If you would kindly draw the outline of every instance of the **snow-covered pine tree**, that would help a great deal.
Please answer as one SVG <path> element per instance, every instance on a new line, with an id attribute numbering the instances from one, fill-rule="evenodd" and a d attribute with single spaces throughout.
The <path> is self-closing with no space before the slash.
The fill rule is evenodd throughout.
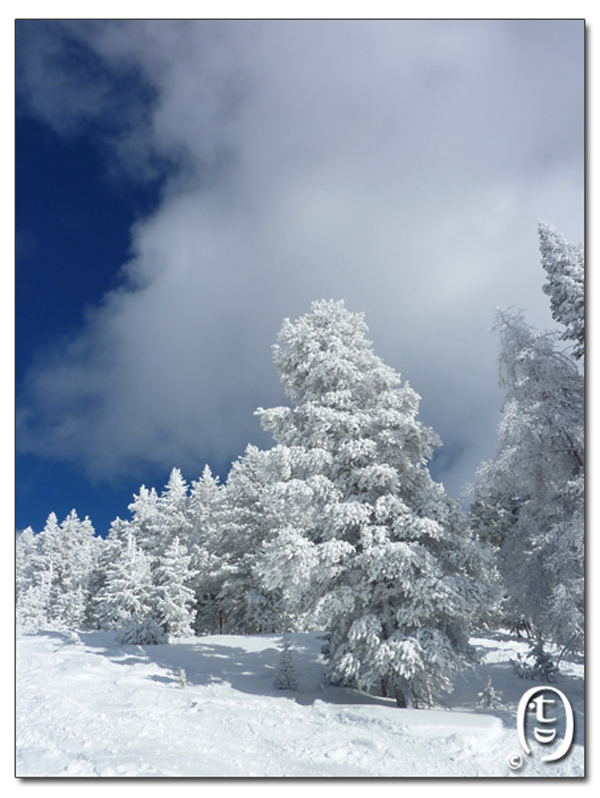
<path id="1" fill-rule="evenodd" d="M 105 550 L 103 558 L 103 566 L 96 571 L 93 577 L 93 615 L 101 626 L 114 625 L 110 618 L 114 598 L 112 589 L 107 583 L 115 578 L 114 563 L 107 562 L 115 551 L 119 552 L 118 561 L 126 560 L 131 555 L 136 566 L 143 570 L 147 596 L 141 602 L 150 608 L 160 592 L 164 594 L 165 577 L 158 573 L 165 564 L 163 560 L 177 538 L 186 549 L 181 556 L 186 556 L 192 524 L 189 515 L 188 487 L 179 469 L 173 468 L 163 492 L 159 496 L 154 488 L 147 489 L 143 484 L 129 507 L 132 517 L 128 522 L 118 518 L 112 523 L 107 542 L 111 551 Z M 125 616 L 131 615 L 130 611 L 126 611 Z M 160 583 L 161 591 L 156 589 Z M 173 591 L 180 590 L 174 586 Z M 174 629 L 178 624 L 174 621 Z"/>
<path id="2" fill-rule="evenodd" d="M 399 375 L 373 353 L 362 314 L 348 312 L 343 302 L 319 301 L 297 322 L 284 321 L 273 356 L 292 406 L 257 411 L 263 426 L 281 446 L 305 452 L 303 480 L 316 491 L 303 525 L 283 526 L 274 542 L 264 546 L 261 570 L 266 584 L 281 589 L 288 602 L 302 598 L 329 636 L 326 652 L 332 680 L 391 692 L 401 707 L 430 697 L 450 688 L 452 673 L 474 659 L 468 640 L 473 622 L 481 616 L 488 591 L 482 579 L 484 562 L 479 544 L 470 539 L 463 514 L 431 477 L 426 465 L 440 441 L 433 431 L 416 420 L 419 398 L 408 384 L 401 386 Z"/>
<path id="3" fill-rule="evenodd" d="M 43 583 L 32 583 L 21 589 L 18 593 L 16 599 L 16 622 L 17 626 L 27 631 L 35 632 L 44 627 L 47 623 L 47 609 L 46 596 Z"/>
<path id="4" fill-rule="evenodd" d="M 57 626 L 71 630 L 81 630 L 87 627 L 86 615 L 87 601 L 86 593 L 81 585 L 77 585 L 63 592 L 57 597 L 54 609 L 54 618 Z"/>
<path id="5" fill-rule="evenodd" d="M 124 542 L 131 533 L 134 537 L 137 544 L 146 553 L 154 557 L 159 547 L 160 529 L 158 504 L 159 498 L 154 487 L 149 489 L 142 485 L 138 494 L 134 494 L 133 502 L 127 506 L 133 517 L 128 521 L 120 521 L 119 533 Z"/>
<path id="6" fill-rule="evenodd" d="M 38 570 L 36 561 L 37 547 L 37 540 L 32 527 L 28 527 L 16 537 L 15 552 L 15 586 L 17 596 L 36 582 L 36 577 Z"/>
<path id="7" fill-rule="evenodd" d="M 38 551 L 39 535 L 35 535 L 32 528 L 28 527 L 17 536 L 15 550 L 15 566 L 16 622 L 18 626 L 28 631 L 36 631 L 44 626 L 47 622 L 47 615 L 49 596 L 49 591 L 46 586 L 44 576 L 44 569 Z"/>
<path id="8" fill-rule="evenodd" d="M 115 638 L 118 643 L 126 645 L 151 645 L 168 643 L 168 636 L 158 622 L 152 617 L 147 617 L 142 620 L 134 620 L 126 622 L 119 627 L 116 633 Z"/>
<path id="9" fill-rule="evenodd" d="M 548 294 L 553 318 L 566 327 L 562 335 L 563 340 L 571 340 L 575 342 L 573 356 L 576 360 L 584 356 L 585 350 L 585 278 L 583 246 L 569 241 L 553 227 L 545 222 L 538 222 L 538 232 L 543 266 L 547 274 L 547 280 L 543 287 L 544 293 Z"/>
<path id="10" fill-rule="evenodd" d="M 278 631 L 278 592 L 264 589 L 255 567 L 261 545 L 272 538 L 277 527 L 276 510 L 266 492 L 276 475 L 288 474 L 287 450 L 280 447 L 261 452 L 256 446 L 249 445 L 243 456 L 233 463 L 212 520 L 216 533 L 211 536 L 210 551 L 213 556 L 214 567 L 212 571 L 213 593 L 220 610 L 220 631 L 246 634 Z"/>
<path id="11" fill-rule="evenodd" d="M 88 518 L 80 521 L 74 509 L 59 526 L 55 513 L 50 514 L 42 532 L 36 536 L 30 528 L 20 535 L 17 542 L 16 558 L 17 614 L 18 621 L 27 616 L 30 629 L 35 624 L 74 629 L 84 627 L 87 603 L 89 599 L 89 581 L 98 553 L 100 542 Z"/>
<path id="12" fill-rule="evenodd" d="M 194 611 L 191 609 L 194 601 L 194 592 L 189 586 L 191 575 L 189 568 L 190 556 L 177 537 L 175 538 L 162 557 L 154 573 L 154 581 L 155 585 L 154 596 L 155 607 L 154 616 L 161 627 L 168 636 L 178 637 L 192 635 L 193 629 Z"/>
<path id="13" fill-rule="evenodd" d="M 187 547 L 193 527 L 189 504 L 188 485 L 179 469 L 173 467 L 166 486 L 158 498 L 156 505 L 157 517 L 154 525 L 154 538 L 153 542 L 154 556 L 160 560 L 176 539 Z"/>
<path id="14" fill-rule="evenodd" d="M 210 466 L 205 465 L 201 477 L 197 480 L 192 481 L 188 505 L 188 513 L 191 525 L 190 540 L 202 547 L 205 541 L 204 529 L 209 520 L 218 501 L 222 488 L 219 477 L 213 475 Z"/>
<path id="15" fill-rule="evenodd" d="M 205 548 L 211 532 L 210 521 L 219 503 L 223 487 L 220 483 L 219 475 L 213 475 L 210 467 L 206 464 L 199 479 L 192 481 L 188 499 L 187 514 L 190 523 L 189 544 L 188 548 L 194 562 L 194 551 Z"/>
<path id="16" fill-rule="evenodd" d="M 134 536 L 130 531 L 125 542 L 121 543 L 117 540 L 111 541 L 111 549 L 114 559 L 107 567 L 105 583 L 96 596 L 96 613 L 102 629 L 117 629 L 128 624 L 141 622 L 153 616 L 155 605 L 155 595 L 149 556 L 138 545 Z"/>
<path id="17" fill-rule="evenodd" d="M 88 628 L 103 629 L 105 622 L 103 605 L 105 593 L 103 589 L 106 585 L 108 571 L 121 556 L 122 548 L 127 545 L 127 541 L 130 534 L 129 522 L 123 520 L 118 517 L 111 524 L 107 539 L 101 539 L 97 559 L 91 572 L 88 584 L 89 596 L 86 612 L 86 621 Z"/>
<path id="18" fill-rule="evenodd" d="M 478 693 L 479 705 L 485 708 L 497 708 L 501 706 L 502 702 L 502 692 L 496 691 L 492 684 L 492 677 L 489 676 L 485 687 L 482 691 Z"/>
<path id="19" fill-rule="evenodd" d="M 89 518 L 80 519 L 73 509 L 60 526 L 61 558 L 60 569 L 55 569 L 56 583 L 60 590 L 56 598 L 56 605 L 53 611 L 56 618 L 60 620 L 61 625 L 73 630 L 86 628 L 86 611 L 90 595 L 90 578 L 96 563 L 101 545 L 101 539 L 95 535 L 95 531 Z"/>
<path id="20" fill-rule="evenodd" d="M 56 514 L 51 512 L 46 521 L 44 528 L 36 537 L 36 549 L 37 573 L 35 583 L 40 589 L 40 601 L 44 608 L 44 623 L 52 624 L 55 616 L 54 609 L 57 597 L 60 593 L 56 586 L 57 580 L 57 569 L 60 573 L 61 546 L 60 541 L 60 528 Z"/>
<path id="21" fill-rule="evenodd" d="M 281 639 L 281 646 L 274 683 L 277 689 L 286 690 L 297 690 L 298 686 L 291 650 L 291 643 L 288 632 L 284 630 Z"/>
<path id="22" fill-rule="evenodd" d="M 584 386 L 583 377 L 572 359 L 558 349 L 556 334 L 538 332 L 526 324 L 521 314 L 510 311 L 500 311 L 496 326 L 500 339 L 500 383 L 506 394 L 499 431 L 498 453 L 494 459 L 480 468 L 471 513 L 473 529 L 497 548 L 497 562 L 507 590 L 507 612 L 510 617 L 529 620 L 539 635 L 576 649 L 583 646 L 584 620 Z"/>
<path id="23" fill-rule="evenodd" d="M 213 475 L 209 466 L 205 465 L 201 477 L 191 484 L 188 509 L 191 526 L 188 548 L 190 555 L 190 570 L 192 575 L 190 586 L 194 593 L 194 630 L 198 635 L 222 630 L 222 613 L 217 600 L 219 585 L 214 575 L 219 571 L 219 558 L 214 554 L 215 540 L 219 533 L 215 520 L 223 497 L 223 487 L 219 482 L 219 477 Z"/>

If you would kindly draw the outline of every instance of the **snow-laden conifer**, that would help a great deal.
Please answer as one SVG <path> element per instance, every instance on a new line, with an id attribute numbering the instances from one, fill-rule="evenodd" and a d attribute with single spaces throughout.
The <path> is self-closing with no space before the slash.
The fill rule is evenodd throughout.
<path id="1" fill-rule="evenodd" d="M 158 498 L 156 504 L 156 521 L 154 527 L 153 554 L 160 559 L 177 538 L 187 548 L 193 526 L 190 514 L 188 487 L 187 483 L 179 469 L 173 467 L 166 486 Z"/>
<path id="2" fill-rule="evenodd" d="M 281 641 L 281 648 L 278 660 L 274 684 L 277 689 L 286 690 L 296 690 L 298 686 L 292 655 L 290 638 L 288 631 L 283 631 Z"/>
<path id="3" fill-rule="evenodd" d="M 133 622 L 141 622 L 152 616 L 154 609 L 154 594 L 150 558 L 138 545 L 133 534 L 129 533 L 124 545 L 114 540 L 112 551 L 115 558 L 107 567 L 105 583 L 97 595 L 97 613 L 102 629 L 115 629 Z"/>
<path id="4" fill-rule="evenodd" d="M 273 482 L 289 474 L 288 450 L 279 446 L 265 452 L 249 444 L 244 455 L 233 463 L 212 520 L 216 533 L 212 535 L 209 549 L 214 559 L 211 574 L 214 600 L 221 609 L 220 630 L 235 633 L 278 632 L 279 595 L 277 590 L 267 590 L 257 574 L 256 563 L 262 545 L 273 538 L 279 522 L 278 510 L 268 492 Z"/>
<path id="5" fill-rule="evenodd" d="M 507 615 L 527 619 L 541 635 L 563 645 L 579 648 L 583 645 L 584 617 L 584 380 L 573 360 L 559 349 L 555 334 L 540 333 L 525 323 L 521 313 L 501 311 L 496 327 L 500 337 L 500 382 L 506 393 L 499 430 L 498 452 L 495 458 L 481 467 L 471 510 L 473 528 L 496 547 L 498 567 L 507 590 Z"/>
<path id="6" fill-rule="evenodd" d="M 60 525 L 59 535 L 60 543 L 60 562 L 54 570 L 57 591 L 53 610 L 54 618 L 69 629 L 80 629 L 86 626 L 86 609 L 89 599 L 90 578 L 102 544 L 100 538 L 95 535 L 95 531 L 89 518 L 80 519 L 74 509 Z"/>
<path id="7" fill-rule="evenodd" d="M 115 638 L 118 643 L 126 645 L 151 645 L 168 643 L 168 636 L 160 624 L 153 617 L 148 617 L 144 619 L 137 621 L 133 619 L 122 624 L 116 632 Z"/>
<path id="8" fill-rule="evenodd" d="M 194 600 L 194 592 L 189 586 L 191 575 L 189 568 L 190 556 L 177 537 L 175 538 L 162 557 L 154 573 L 154 617 L 168 636 L 177 637 L 185 636 L 193 634 L 192 626 L 194 618 L 192 607 Z"/>
<path id="9" fill-rule="evenodd" d="M 192 483 L 189 498 L 188 509 L 191 526 L 188 548 L 190 555 L 190 570 L 192 575 L 190 586 L 194 593 L 194 631 L 199 634 L 223 631 L 223 613 L 218 601 L 220 584 L 215 575 L 219 572 L 219 558 L 215 551 L 218 546 L 219 528 L 216 520 L 223 497 L 223 489 L 218 476 L 213 475 L 209 466 L 205 465 L 200 478 Z"/>
<path id="10" fill-rule="evenodd" d="M 35 583 L 36 579 L 37 565 L 36 561 L 37 545 L 37 540 L 32 527 L 28 527 L 17 535 L 15 549 L 15 586 L 17 595 L 21 592 L 26 590 Z"/>
<path id="11" fill-rule="evenodd" d="M 59 524 L 55 513 L 50 513 L 43 530 L 36 536 L 30 528 L 24 531 L 17 540 L 16 557 L 17 619 L 20 624 L 26 617 L 28 627 L 48 625 L 58 628 L 82 628 L 86 626 L 86 612 L 90 596 L 89 585 L 101 543 L 87 517 L 81 521 L 74 510 Z"/>
<path id="12" fill-rule="evenodd" d="M 126 545 L 130 532 L 129 523 L 117 517 L 111 524 L 107 538 L 101 542 L 97 558 L 89 578 L 89 597 L 86 614 L 88 628 L 100 629 L 104 627 L 105 623 L 103 604 L 108 573 L 112 568 L 121 555 L 122 549 Z"/>
<path id="13" fill-rule="evenodd" d="M 585 282 L 584 253 L 582 245 L 571 242 L 548 223 L 540 222 L 538 228 L 542 264 L 547 274 L 547 280 L 542 289 L 550 298 L 550 304 L 553 318 L 566 327 L 561 338 L 575 342 L 573 355 L 577 360 L 585 354 Z"/>
<path id="14" fill-rule="evenodd" d="M 47 625 L 47 605 L 46 594 L 43 583 L 42 582 L 35 584 L 33 583 L 18 592 L 16 599 L 16 626 L 26 631 L 30 631 L 35 632 Z"/>
<path id="15" fill-rule="evenodd" d="M 79 584 L 60 593 L 55 602 L 53 609 L 53 617 L 56 625 L 61 628 L 65 628 L 71 630 L 80 630 L 86 628 L 86 620 L 87 598 L 82 586 Z"/>
<path id="16" fill-rule="evenodd" d="M 481 615 L 486 589 L 481 579 L 483 562 L 479 545 L 470 539 L 463 514 L 428 473 L 427 462 L 440 442 L 437 434 L 417 420 L 419 397 L 408 384 L 401 385 L 399 375 L 372 352 L 363 315 L 349 312 L 343 302 L 319 301 L 295 323 L 284 321 L 273 356 L 292 406 L 257 411 L 262 423 L 280 445 L 303 453 L 303 472 L 292 484 L 280 483 L 281 492 L 294 507 L 302 491 L 307 495 L 306 516 L 295 523 L 283 523 L 276 539 L 264 546 L 261 569 L 265 583 L 281 589 L 285 598 L 311 611 L 315 621 L 328 631 L 327 656 L 332 680 L 369 688 L 376 687 L 395 695 L 400 706 L 424 700 L 450 687 L 452 672 L 472 660 L 473 653 L 468 642 L 472 621 Z"/>
<path id="17" fill-rule="evenodd" d="M 148 489 L 145 485 L 141 485 L 138 494 L 134 494 L 133 501 L 127 506 L 132 515 L 131 520 L 125 521 L 119 520 L 118 535 L 124 542 L 131 534 L 135 538 L 137 545 L 153 558 L 159 546 L 160 530 L 158 508 L 159 497 L 154 487 Z"/>
<path id="18" fill-rule="evenodd" d="M 60 581 L 61 563 L 61 541 L 60 528 L 56 514 L 52 511 L 48 516 L 44 527 L 37 537 L 37 574 L 36 581 L 40 586 L 45 608 L 46 621 L 50 623 L 54 613 L 53 609 L 57 596 L 61 594 L 56 583 Z"/>
<path id="19" fill-rule="evenodd" d="M 492 684 L 492 677 L 489 675 L 486 685 L 482 691 L 478 693 L 479 705 L 484 708 L 497 708 L 501 706 L 502 702 L 502 692 L 495 689 Z"/>

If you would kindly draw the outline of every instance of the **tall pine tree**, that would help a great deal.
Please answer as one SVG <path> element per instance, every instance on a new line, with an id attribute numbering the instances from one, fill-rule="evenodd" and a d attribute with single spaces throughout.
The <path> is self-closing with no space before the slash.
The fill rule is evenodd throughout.
<path id="1" fill-rule="evenodd" d="M 538 332 L 526 323 L 519 312 L 501 311 L 495 328 L 500 336 L 500 383 L 506 393 L 499 430 L 498 454 L 480 468 L 471 511 L 472 525 L 478 534 L 496 547 L 498 567 L 507 592 L 506 610 L 509 621 L 527 622 L 539 635 L 576 649 L 583 646 L 584 577 L 584 380 L 574 361 L 561 351 L 555 334 Z"/>
<path id="2" fill-rule="evenodd" d="M 553 318 L 565 327 L 561 337 L 565 340 L 574 341 L 573 358 L 580 359 L 585 354 L 585 284 L 584 253 L 582 245 L 570 242 L 552 226 L 544 222 L 539 222 L 538 229 L 539 241 L 542 264 L 547 274 L 547 280 L 543 287 L 544 293 L 548 294 Z"/>
<path id="3" fill-rule="evenodd" d="M 480 617 L 487 592 L 481 578 L 484 561 L 478 544 L 470 539 L 463 514 L 431 477 L 426 464 L 440 441 L 435 433 L 416 419 L 420 399 L 408 384 L 401 386 L 399 375 L 373 353 L 362 314 L 348 312 L 343 302 L 319 301 L 297 322 L 284 321 L 273 358 L 292 406 L 258 410 L 262 424 L 279 444 L 303 454 L 303 480 L 311 494 L 304 523 L 284 526 L 273 543 L 264 546 L 261 568 L 266 584 L 279 588 L 290 601 L 299 599 L 328 633 L 327 654 L 331 680 L 392 693 L 400 706 L 431 701 L 431 697 L 450 688 L 452 672 L 474 660 L 468 640 L 472 622 Z M 299 484 L 293 483 L 292 501 L 298 503 Z"/>
<path id="4" fill-rule="evenodd" d="M 194 600 L 194 592 L 190 587 L 191 575 L 189 566 L 191 557 L 176 537 L 165 552 L 154 573 L 154 581 L 155 585 L 154 596 L 155 609 L 154 616 L 166 634 L 173 637 L 188 636 L 193 634 L 192 624 L 194 619 L 194 615 L 191 608 Z"/>
<path id="5" fill-rule="evenodd" d="M 138 544 L 133 534 L 129 532 L 123 543 L 116 539 L 110 542 L 112 558 L 106 569 L 105 583 L 96 595 L 96 613 L 102 629 L 118 629 L 132 623 L 139 623 L 153 617 L 155 610 L 155 591 L 153 583 L 150 558 Z"/>
<path id="6" fill-rule="evenodd" d="M 568 241 L 550 225 L 540 222 L 538 226 L 541 259 L 548 278 L 542 289 L 549 297 L 553 318 L 565 327 L 562 332 L 540 333 L 526 323 L 521 314 L 507 310 L 499 312 L 496 327 L 500 340 L 499 381 L 506 394 L 499 429 L 498 451 L 494 459 L 481 467 L 475 487 L 471 515 L 473 528 L 496 548 L 498 565 L 506 590 L 506 609 L 510 620 L 527 623 L 540 637 L 574 649 L 584 649 L 584 532 L 585 496 L 584 414 L 585 404 L 584 378 L 577 361 L 583 357 L 585 348 L 584 248 Z M 560 345 L 560 340 L 575 342 L 572 352 Z"/>

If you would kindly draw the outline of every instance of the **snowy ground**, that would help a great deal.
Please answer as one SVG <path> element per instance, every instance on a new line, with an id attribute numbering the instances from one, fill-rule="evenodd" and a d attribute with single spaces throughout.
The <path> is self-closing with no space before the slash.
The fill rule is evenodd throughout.
<path id="1" fill-rule="evenodd" d="M 118 646 L 112 633 L 91 632 L 73 636 L 55 631 L 17 636 L 16 776 L 31 776 L 165 776 L 409 777 L 424 776 L 459 777 L 583 776 L 583 665 L 573 660 L 563 663 L 555 686 L 565 692 L 575 711 L 576 740 L 569 754 L 560 762 L 544 763 L 536 752 L 515 772 L 507 765 L 510 756 L 521 752 L 516 733 L 516 707 L 523 692 L 537 683 L 516 678 L 508 661 L 519 651 L 526 652 L 526 644 L 500 632 L 474 641 L 485 653 L 482 664 L 460 678 L 446 709 L 400 710 L 390 701 L 348 689 L 325 686 L 319 640 L 312 634 L 291 634 L 299 691 L 280 691 L 273 687 L 279 640 L 272 636 L 217 636 L 183 639 L 159 646 Z M 494 688 L 503 692 L 502 710 L 477 709 L 477 695 L 491 674 Z M 178 669 L 186 671 L 186 687 L 180 686 Z"/>

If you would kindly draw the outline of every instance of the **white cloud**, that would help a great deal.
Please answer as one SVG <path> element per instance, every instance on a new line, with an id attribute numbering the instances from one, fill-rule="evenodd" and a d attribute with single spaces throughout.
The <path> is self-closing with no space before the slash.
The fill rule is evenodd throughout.
<path id="1" fill-rule="evenodd" d="M 108 295 L 71 346 L 30 371 L 21 445 L 42 454 L 74 459 L 99 476 L 128 467 L 135 461 L 200 468 L 206 460 L 236 457 L 250 440 L 263 441 L 252 409 L 283 400 L 269 351 L 284 316 L 297 317 L 317 298 L 344 298 L 349 309 L 365 311 L 376 351 L 423 396 L 422 415 L 460 455 L 445 480 L 454 491 L 493 450 L 499 395 L 496 385 L 496 342 L 489 333 L 496 305 L 520 305 L 534 325 L 551 325 L 537 249 L 536 221 L 544 217 L 570 238 L 583 238 L 583 27 L 575 22 L 418 22 L 123 22 L 68 26 L 67 31 L 95 53 L 110 75 L 126 73 L 148 89 L 144 103 L 122 115 L 112 141 L 118 157 L 136 161 L 138 171 L 154 157 L 172 163 L 161 207 L 133 231 L 135 259 L 125 266 L 129 287 Z M 66 80 L 58 55 L 67 41 L 54 25 L 42 50 L 23 45 L 23 79 L 31 109 L 63 133 L 85 125 L 95 101 L 103 112 L 115 102 L 104 73 Z"/>

